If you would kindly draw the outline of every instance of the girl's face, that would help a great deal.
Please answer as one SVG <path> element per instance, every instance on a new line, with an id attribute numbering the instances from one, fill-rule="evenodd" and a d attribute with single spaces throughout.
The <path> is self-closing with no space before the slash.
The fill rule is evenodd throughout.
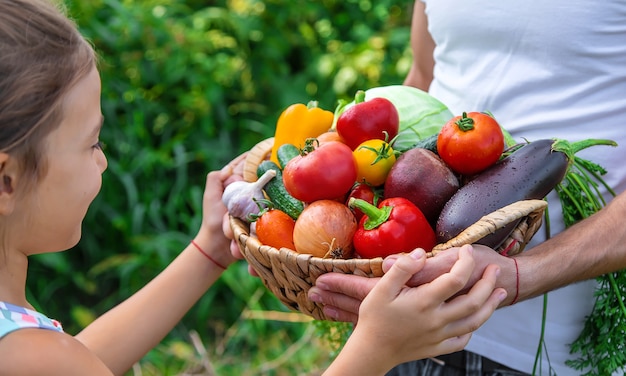
<path id="1" fill-rule="evenodd" d="M 65 250 L 77 244 L 81 236 L 81 225 L 89 206 L 99 191 L 102 183 L 102 173 L 107 169 L 107 161 L 99 143 L 99 134 L 103 120 L 100 105 L 101 81 L 96 67 L 70 91 L 64 102 L 64 116 L 60 125 L 47 136 L 45 158 L 47 162 L 47 173 L 37 184 L 28 205 L 28 221 L 33 240 L 37 244 L 29 244 L 27 252 L 38 253 Z"/>

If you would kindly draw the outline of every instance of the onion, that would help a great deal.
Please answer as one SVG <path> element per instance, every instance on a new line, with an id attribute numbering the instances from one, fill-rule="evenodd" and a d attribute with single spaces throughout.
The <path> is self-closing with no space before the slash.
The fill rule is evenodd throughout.
<path id="1" fill-rule="evenodd" d="M 317 200 L 306 206 L 296 221 L 294 232 L 294 244 L 297 252 L 303 254 L 311 254 L 316 257 L 347 258 L 352 257 L 352 238 L 358 226 L 354 215 L 347 206 L 339 202 L 331 200 Z"/>
<path id="2" fill-rule="evenodd" d="M 334 131 L 330 131 L 323 133 L 319 136 L 317 138 L 319 145 L 332 141 L 338 141 L 344 143 L 344 140 L 340 137 L 338 132 Z"/>

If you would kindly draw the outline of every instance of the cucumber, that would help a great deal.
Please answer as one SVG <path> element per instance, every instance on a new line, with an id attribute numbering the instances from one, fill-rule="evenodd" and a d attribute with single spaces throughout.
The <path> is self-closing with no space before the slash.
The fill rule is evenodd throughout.
<path id="1" fill-rule="evenodd" d="M 292 144 L 287 143 L 280 146 L 277 151 L 277 158 L 281 169 L 284 169 L 287 163 L 292 159 L 300 154 L 300 149 L 296 146 Z"/>
<path id="2" fill-rule="evenodd" d="M 267 183 L 264 188 L 266 194 L 271 202 L 273 203 L 274 207 L 284 212 L 294 219 L 297 219 L 304 208 L 304 203 L 301 201 L 296 199 L 289 194 L 284 186 L 282 174 L 282 171 L 277 164 L 266 159 L 265 161 L 261 162 L 257 168 L 257 176 L 259 177 L 263 175 L 267 170 L 272 169 L 276 171 L 276 176 Z"/>
<path id="3" fill-rule="evenodd" d="M 412 146 L 412 148 L 421 148 L 429 150 L 434 153 L 438 155 L 437 146 L 437 142 L 438 134 L 434 134 L 417 142 L 417 143 Z"/>

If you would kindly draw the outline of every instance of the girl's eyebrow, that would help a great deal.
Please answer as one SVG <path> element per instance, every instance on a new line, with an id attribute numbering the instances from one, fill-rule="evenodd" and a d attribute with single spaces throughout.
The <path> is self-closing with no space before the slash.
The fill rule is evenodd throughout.
<path id="1" fill-rule="evenodd" d="M 105 116 L 101 115 L 99 121 L 95 127 L 92 130 L 90 134 L 90 137 L 97 137 L 103 125 L 104 121 L 104 117 Z"/>

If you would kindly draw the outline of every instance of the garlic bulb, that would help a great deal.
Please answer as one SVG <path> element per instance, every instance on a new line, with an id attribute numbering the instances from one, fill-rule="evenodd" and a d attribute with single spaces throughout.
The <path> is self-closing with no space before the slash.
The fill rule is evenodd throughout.
<path id="1" fill-rule="evenodd" d="M 238 181 L 230 184 L 225 188 L 221 198 L 227 208 L 230 215 L 250 223 L 249 214 L 258 214 L 260 210 L 266 206 L 260 200 L 265 199 L 263 188 L 270 180 L 276 176 L 276 171 L 272 170 L 268 170 L 255 182 Z"/>

